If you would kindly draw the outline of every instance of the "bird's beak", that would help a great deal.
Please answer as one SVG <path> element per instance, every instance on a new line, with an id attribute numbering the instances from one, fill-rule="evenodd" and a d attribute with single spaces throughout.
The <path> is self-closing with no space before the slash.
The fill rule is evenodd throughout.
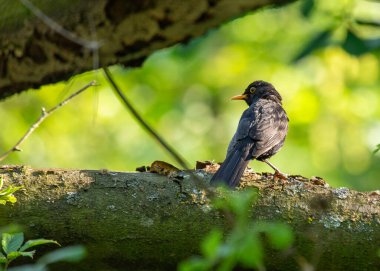
<path id="1" fill-rule="evenodd" d="M 231 100 L 243 100 L 247 99 L 247 96 L 249 95 L 245 94 L 241 94 L 243 95 L 238 95 L 231 97 Z"/>

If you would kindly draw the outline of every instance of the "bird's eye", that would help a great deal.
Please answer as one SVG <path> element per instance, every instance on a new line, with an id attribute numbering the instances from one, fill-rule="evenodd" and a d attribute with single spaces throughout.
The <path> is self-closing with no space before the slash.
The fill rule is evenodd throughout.
<path id="1" fill-rule="evenodd" d="M 256 90 L 256 88 L 255 87 L 251 87 L 250 89 L 250 93 L 253 94 Z"/>

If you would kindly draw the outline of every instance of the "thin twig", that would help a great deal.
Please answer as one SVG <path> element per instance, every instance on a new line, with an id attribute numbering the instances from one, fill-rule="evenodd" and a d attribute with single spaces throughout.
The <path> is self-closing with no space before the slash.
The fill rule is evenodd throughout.
<path id="1" fill-rule="evenodd" d="M 34 131 L 43 121 L 55 111 L 66 104 L 67 103 L 73 98 L 91 86 L 95 86 L 95 81 L 93 81 L 83 87 L 58 104 L 46 112 L 45 108 L 42 108 L 42 112 L 39 118 L 28 130 L 14 146 L 0 156 L 0 161 L 4 160 L 9 155 L 13 152 L 17 151 L 21 151 L 20 146 Z"/>
<path id="2" fill-rule="evenodd" d="M 162 146 L 177 162 L 177 163 L 181 165 L 183 169 L 187 170 L 190 176 L 190 181 L 193 181 L 195 185 L 198 189 L 203 189 L 209 198 L 215 198 L 215 192 L 207 185 L 195 174 L 191 171 L 187 163 L 178 152 L 165 141 L 162 136 L 161 136 L 151 127 L 148 124 L 140 115 L 128 100 L 121 90 L 117 85 L 112 76 L 108 68 L 103 66 L 103 70 L 107 78 L 113 89 L 117 95 L 121 100 L 126 107 L 136 119 L 143 128 L 155 139 L 159 142 Z"/>
<path id="3" fill-rule="evenodd" d="M 103 70 L 107 78 L 113 89 L 124 104 L 136 119 L 145 130 L 164 147 L 177 162 L 179 164 L 185 169 L 189 169 L 187 162 L 175 151 L 173 147 L 172 147 L 149 125 L 147 123 L 140 115 L 128 100 L 117 85 L 107 67 L 103 67 Z"/>

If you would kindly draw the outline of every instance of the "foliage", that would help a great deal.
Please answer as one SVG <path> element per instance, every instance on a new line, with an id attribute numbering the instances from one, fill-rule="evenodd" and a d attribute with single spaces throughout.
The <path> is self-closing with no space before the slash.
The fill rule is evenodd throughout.
<path id="1" fill-rule="evenodd" d="M 29 257 L 33 258 L 35 250 L 29 251 L 30 248 L 44 244 L 53 243 L 59 245 L 56 241 L 52 240 L 42 239 L 38 239 L 30 240 L 24 243 L 24 235 L 21 231 L 17 233 L 2 233 L 1 247 L 0 258 L 0 264 L 2 264 L 2 270 L 6 270 L 11 262 L 17 258 L 21 257 L 21 256 L 25 257 Z"/>
<path id="2" fill-rule="evenodd" d="M 253 203 L 258 193 L 253 190 L 246 190 L 242 192 L 232 193 L 224 192 L 224 197 L 216 199 L 215 206 L 234 216 L 234 221 L 231 230 L 225 236 L 221 230 L 217 229 L 212 230 L 205 238 L 202 243 L 201 247 L 202 257 L 194 257 L 180 264 L 179 269 L 181 271 L 222 270 L 224 271 L 231 270 L 237 266 L 262 270 L 264 266 L 264 249 L 262 235 L 265 234 L 270 245 L 275 249 L 282 250 L 289 248 L 293 241 L 293 235 L 291 230 L 286 224 L 270 222 L 251 222 L 249 214 Z"/>
<path id="3" fill-rule="evenodd" d="M 0 258 L 0 271 L 7 271 L 9 264 L 19 257 L 28 257 L 33 258 L 36 251 L 29 249 L 44 244 L 54 244 L 59 245 L 59 243 L 53 240 L 41 239 L 28 240 L 24 244 L 24 234 L 21 232 L 14 232 L 10 233 L 4 232 L 2 234 Z M 26 265 L 8 269 L 14 271 L 47 271 L 47 265 L 62 261 L 75 262 L 80 260 L 87 254 L 83 246 L 72 246 L 70 247 L 61 248 L 46 254 L 39 259 L 38 259 L 36 263 L 32 265 Z"/>
<path id="4" fill-rule="evenodd" d="M 82 246 L 78 245 L 76 246 L 71 246 L 63 248 L 58 249 L 48 253 L 41 257 L 35 264 L 31 265 L 25 265 L 9 269 L 9 271 L 48 271 L 47 265 L 49 265 L 58 262 L 77 262 L 83 259 L 86 255 L 86 249 Z"/>
<path id="5" fill-rule="evenodd" d="M 13 204 L 14 203 L 17 201 L 16 197 L 12 194 L 23 187 L 21 186 L 14 186 L 10 185 L 7 187 L 3 189 L 2 189 L 4 184 L 4 180 L 2 176 L 0 176 L 0 203 L 1 205 L 5 205 L 8 202 Z"/>
<path id="6" fill-rule="evenodd" d="M 331 20 L 325 20 L 327 22 L 323 29 L 318 31 L 315 35 L 305 46 L 301 51 L 293 60 L 297 61 L 318 49 L 329 46 L 339 46 L 345 50 L 348 53 L 355 56 L 359 56 L 378 49 L 380 48 L 380 37 L 374 38 L 365 37 L 367 31 L 363 30 L 362 25 L 377 28 L 380 26 L 376 18 L 363 20 L 355 12 L 355 8 L 360 1 L 346 1 L 346 3 L 342 3 L 338 1 L 329 8 L 323 5 L 323 1 L 317 3 L 313 0 L 304 0 L 300 7 L 302 15 L 311 20 L 316 19 L 324 19 L 324 17 L 329 16 Z M 339 12 L 336 6 L 340 6 L 341 10 Z M 339 32 L 339 37 L 334 33 Z"/>

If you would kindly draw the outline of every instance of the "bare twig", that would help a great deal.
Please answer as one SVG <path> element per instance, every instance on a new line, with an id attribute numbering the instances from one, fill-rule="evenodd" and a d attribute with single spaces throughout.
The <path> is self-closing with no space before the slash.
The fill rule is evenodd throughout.
<path id="1" fill-rule="evenodd" d="M 164 140 L 162 136 L 161 136 L 151 127 L 148 124 L 140 115 L 128 100 L 121 90 L 117 85 L 112 76 L 108 68 L 103 66 L 103 70 L 107 78 L 113 89 L 117 95 L 143 128 L 155 139 L 159 142 L 166 151 L 176 160 L 178 164 L 182 166 L 182 168 L 188 171 L 191 180 L 195 184 L 198 189 L 203 189 L 208 197 L 211 199 L 215 197 L 214 191 L 207 185 L 195 174 L 189 168 L 188 164 L 180 154 Z M 228 212 L 224 212 L 229 221 L 231 221 L 231 216 Z"/>
<path id="2" fill-rule="evenodd" d="M 67 103 L 73 98 L 91 86 L 95 86 L 95 81 L 92 81 L 77 91 L 61 102 L 49 110 L 47 112 L 44 107 L 39 118 L 28 130 L 14 146 L 0 156 L 0 161 L 4 160 L 7 157 L 13 152 L 17 151 L 21 151 L 20 146 L 34 131 L 43 121 L 55 111 L 66 104 Z"/>
<path id="3" fill-rule="evenodd" d="M 177 162 L 179 164 L 185 169 L 189 169 L 188 164 L 177 152 L 163 139 L 163 137 L 158 134 L 140 115 L 128 100 L 121 90 L 116 84 L 110 72 L 107 67 L 103 67 L 103 70 L 107 78 L 113 89 L 124 104 L 136 119 L 145 130 L 164 147 Z"/>

